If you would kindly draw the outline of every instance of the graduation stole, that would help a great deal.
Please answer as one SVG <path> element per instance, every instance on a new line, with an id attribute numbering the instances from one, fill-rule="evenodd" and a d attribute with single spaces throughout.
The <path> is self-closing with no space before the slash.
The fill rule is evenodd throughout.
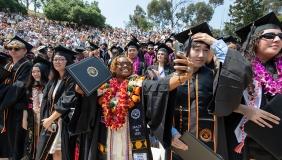
<path id="1" fill-rule="evenodd" d="M 25 61 L 19 66 L 14 75 L 12 80 L 10 79 L 9 78 L 9 77 L 5 79 L 4 84 L 9 84 L 7 85 L 14 83 L 16 81 L 16 77 L 20 69 L 24 64 L 28 62 L 28 60 Z M 2 130 L 0 127 L 1 130 L 0 133 L 2 133 L 6 132 L 6 120 L 8 116 L 9 111 L 7 110 L 9 109 L 5 109 L 3 113 L 3 126 Z M 11 72 L 13 67 L 15 66 L 12 65 L 12 61 L 11 63 L 8 63 L 5 67 L 7 70 Z"/>
<path id="2" fill-rule="evenodd" d="M 199 85 L 198 74 L 196 74 L 195 87 L 195 91 L 196 95 L 195 96 L 195 100 L 196 124 L 196 138 L 202 141 L 203 142 L 213 150 L 216 152 L 216 143 L 215 130 L 216 118 L 214 115 L 211 119 L 211 117 L 206 117 L 200 112 L 199 111 Z M 187 126 L 188 132 L 190 132 L 191 124 L 191 94 L 190 81 L 192 80 L 188 80 L 188 85 L 187 104 L 187 114 L 188 112 L 187 118 L 188 118 L 187 122 L 188 122 Z M 180 127 L 182 127 L 183 126 L 182 121 L 183 113 L 183 108 L 184 107 L 180 106 L 179 115 L 180 113 Z"/>

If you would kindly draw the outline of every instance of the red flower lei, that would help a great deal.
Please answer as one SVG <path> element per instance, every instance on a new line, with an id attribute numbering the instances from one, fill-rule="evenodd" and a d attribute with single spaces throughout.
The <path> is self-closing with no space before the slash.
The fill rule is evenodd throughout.
<path id="1" fill-rule="evenodd" d="M 128 85 L 128 80 L 124 80 L 123 82 L 119 83 L 117 79 L 115 78 L 114 78 L 109 81 L 109 84 L 106 84 L 102 86 L 102 90 L 106 88 L 106 90 L 102 97 L 100 97 L 99 102 L 102 108 L 103 112 L 104 120 L 106 127 L 108 127 L 112 129 L 118 129 L 122 127 L 124 125 L 126 117 L 128 113 L 128 109 L 132 107 L 137 103 L 140 101 L 140 93 L 135 93 L 134 95 L 134 91 L 135 91 L 142 88 L 138 87 L 133 88 Z M 116 97 L 117 92 L 120 92 L 119 93 L 118 97 Z M 135 101 L 136 97 L 138 97 L 137 100 L 136 99 Z M 135 97 L 134 99 L 132 98 Z"/>

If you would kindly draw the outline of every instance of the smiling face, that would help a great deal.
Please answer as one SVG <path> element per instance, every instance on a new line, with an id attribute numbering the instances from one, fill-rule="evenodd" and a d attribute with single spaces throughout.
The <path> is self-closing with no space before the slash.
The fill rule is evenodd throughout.
<path id="1" fill-rule="evenodd" d="M 65 69 L 67 62 L 66 58 L 64 56 L 56 55 L 55 55 L 53 59 L 53 65 L 56 71 L 61 72 L 63 72 Z"/>
<path id="2" fill-rule="evenodd" d="M 39 67 L 33 67 L 32 70 L 32 75 L 34 79 L 34 80 L 39 82 L 41 79 L 41 72 Z"/>
<path id="3" fill-rule="evenodd" d="M 129 59 L 125 57 L 121 56 L 116 59 L 115 67 L 115 71 L 114 71 L 116 75 L 116 77 L 122 78 L 126 78 L 130 76 L 133 72 L 133 66 L 131 61 L 129 61 Z"/>
<path id="4" fill-rule="evenodd" d="M 262 35 L 261 35 L 256 48 L 256 56 L 262 60 L 265 61 L 269 60 L 275 56 L 281 51 L 282 47 L 282 39 L 277 36 L 278 35 L 282 35 L 282 31 L 279 29 L 267 29 L 263 31 Z"/>
<path id="5" fill-rule="evenodd" d="M 189 58 L 191 58 L 191 60 L 194 65 L 194 67 L 199 68 L 203 66 L 204 64 L 205 66 L 206 61 L 207 61 L 210 50 L 208 45 L 204 43 L 200 42 L 192 42 L 192 46 L 190 50 Z"/>
<path id="6" fill-rule="evenodd" d="M 159 50 L 157 53 L 157 60 L 158 62 L 163 64 L 166 63 L 167 53 L 166 53 L 163 51 Z"/>
<path id="7" fill-rule="evenodd" d="M 132 60 L 136 58 L 138 53 L 138 52 L 137 48 L 133 47 L 129 47 L 127 52 L 128 54 L 128 58 L 132 59 Z"/>

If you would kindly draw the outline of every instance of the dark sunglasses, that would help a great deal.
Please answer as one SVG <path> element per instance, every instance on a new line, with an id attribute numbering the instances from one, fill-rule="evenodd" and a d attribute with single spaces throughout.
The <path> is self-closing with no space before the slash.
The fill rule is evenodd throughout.
<path id="1" fill-rule="evenodd" d="M 148 50 L 154 50 L 154 48 L 148 48 Z"/>
<path id="2" fill-rule="evenodd" d="M 10 51 L 15 50 L 13 51 L 18 51 L 23 48 L 17 47 L 8 47 L 7 50 Z"/>
<path id="3" fill-rule="evenodd" d="M 276 33 L 269 32 L 271 33 L 266 33 L 260 36 L 261 38 L 270 39 L 275 39 L 276 35 L 277 36 L 282 40 L 282 33 L 274 34 Z"/>

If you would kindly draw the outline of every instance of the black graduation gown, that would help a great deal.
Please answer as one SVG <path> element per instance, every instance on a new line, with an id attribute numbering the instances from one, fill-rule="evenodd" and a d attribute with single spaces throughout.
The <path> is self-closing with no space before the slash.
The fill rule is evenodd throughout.
<path id="1" fill-rule="evenodd" d="M 170 95 L 174 93 L 169 91 L 169 78 L 166 78 L 158 81 L 144 80 L 142 88 L 142 99 L 140 105 L 144 110 L 143 121 L 150 126 L 150 133 L 158 138 L 165 148 L 170 147 L 171 140 L 171 136 L 172 118 L 174 109 L 173 105 L 173 101 L 169 99 Z M 100 159 L 101 155 L 98 150 L 98 141 L 101 140 L 101 136 L 106 141 L 106 133 L 100 134 L 100 130 L 105 126 L 101 125 L 101 107 L 97 103 L 97 95 L 93 94 L 92 96 L 86 97 L 81 97 L 81 105 L 78 105 L 71 120 L 70 127 L 70 131 L 75 135 L 79 135 L 83 138 L 80 139 L 80 155 L 79 159 L 84 160 Z M 148 140 L 148 130 L 145 130 L 145 134 Z"/>
<path id="2" fill-rule="evenodd" d="M 278 160 L 262 146 L 255 141 L 255 140 L 247 136 L 246 141 L 245 139 L 244 154 L 244 159 L 247 160 L 251 158 L 253 158 L 257 160 L 265 160 L 263 159 L 272 160 Z M 270 60 L 264 64 L 265 67 L 268 71 L 270 73 L 274 76 L 272 77 L 278 77 L 277 71 L 274 60 L 272 59 Z M 270 102 L 275 96 L 275 95 L 273 96 L 265 93 L 265 89 L 263 87 L 262 90 L 262 96 L 260 109 L 265 109 L 266 104 Z M 277 137 L 278 139 L 280 138 L 278 137 Z M 259 127 L 261 126 L 256 126 Z M 278 145 L 277 147 L 279 147 Z"/>
<path id="3" fill-rule="evenodd" d="M 241 103 L 243 91 L 251 83 L 252 72 L 250 63 L 242 56 L 240 52 L 229 48 L 224 62 L 219 69 L 216 76 L 213 87 L 214 95 L 213 101 L 214 105 L 209 108 L 210 112 L 215 114 L 217 117 L 217 152 L 226 160 L 242 160 L 242 155 L 237 155 L 234 151 L 235 146 L 238 144 L 235 136 L 234 131 L 242 116 L 233 112 Z"/>
<path id="4" fill-rule="evenodd" d="M 69 136 L 68 129 L 68 124 L 70 120 L 71 108 L 75 108 L 77 100 L 76 94 L 74 90 L 75 84 L 69 76 L 65 76 L 58 88 L 54 99 L 53 94 L 57 81 L 50 81 L 46 86 L 43 92 L 43 98 L 41 108 L 41 120 L 47 118 L 55 111 L 56 111 L 62 114 L 60 118 L 62 119 L 61 147 L 62 155 L 62 159 L 66 160 L 70 160 L 74 158 L 75 141 Z M 51 147 L 55 137 L 57 133 L 52 133 L 46 130 L 41 126 L 39 141 L 37 145 L 36 160 L 44 160 L 53 157 L 49 153 Z"/>
<path id="5" fill-rule="evenodd" d="M 4 127 L 7 131 L 1 134 L 0 135 L 0 139 L 1 143 L 0 148 L 0 157 L 9 157 L 14 160 L 18 160 L 24 156 L 26 147 L 25 146 L 25 140 L 27 132 L 23 127 L 22 129 L 23 111 L 27 109 L 28 99 L 26 95 L 26 90 L 25 85 L 28 79 L 29 75 L 31 71 L 32 65 L 26 58 L 23 58 L 17 62 L 11 69 L 12 74 L 6 79 L 7 84 L 4 83 L 0 83 L 0 129 L 1 131 Z M 6 68 L 9 68 L 11 64 L 7 64 Z"/>

